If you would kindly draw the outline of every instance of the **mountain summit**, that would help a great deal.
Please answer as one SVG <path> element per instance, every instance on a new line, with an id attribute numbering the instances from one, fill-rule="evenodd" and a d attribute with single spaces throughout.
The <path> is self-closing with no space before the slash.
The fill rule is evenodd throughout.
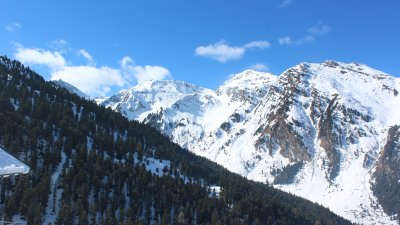
<path id="1" fill-rule="evenodd" d="M 98 103 L 121 113 L 131 120 L 137 120 L 151 125 L 178 144 L 201 156 L 207 157 L 234 172 L 256 181 L 272 183 L 275 187 L 322 204 L 342 216 L 355 222 L 370 223 L 395 223 L 396 216 L 400 211 L 400 206 L 397 192 L 400 188 L 399 152 L 400 98 L 400 79 L 362 64 L 327 61 L 321 63 L 302 63 L 287 70 L 279 76 L 248 70 L 233 76 L 215 91 L 178 81 L 150 81 L 119 93 L 106 99 L 97 99 Z"/>

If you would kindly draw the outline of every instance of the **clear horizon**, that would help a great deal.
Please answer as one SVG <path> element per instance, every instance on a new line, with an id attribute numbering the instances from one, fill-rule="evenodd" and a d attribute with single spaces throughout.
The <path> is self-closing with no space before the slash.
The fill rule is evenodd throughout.
<path id="1" fill-rule="evenodd" d="M 181 0 L 163 1 L 114 1 L 109 3 L 69 1 L 65 2 L 41 1 L 40 3 L 23 0 L 17 2 L 6 1 L 2 3 L 4 10 L 0 22 L 0 44 L 1 54 L 22 61 L 47 79 L 61 79 L 77 87 L 90 96 L 110 95 L 121 89 L 133 86 L 147 79 L 169 79 L 180 80 L 200 86 L 214 89 L 223 83 L 230 75 L 248 69 L 268 72 L 279 75 L 286 69 L 303 62 L 322 62 L 326 60 L 333 60 L 348 63 L 359 62 L 395 76 L 400 76 L 400 46 L 398 42 L 400 38 L 400 14 L 400 2 L 392 1 L 378 2 L 352 1 L 320 1 L 314 0 L 303 2 L 296 0 L 254 1 L 213 1 L 189 2 Z"/>

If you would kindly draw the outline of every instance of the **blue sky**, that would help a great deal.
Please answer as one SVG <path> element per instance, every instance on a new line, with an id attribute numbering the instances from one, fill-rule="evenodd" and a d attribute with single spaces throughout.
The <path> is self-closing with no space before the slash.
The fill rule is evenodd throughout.
<path id="1" fill-rule="evenodd" d="M 257 1 L 247 0 L 212 0 L 190 1 L 186 0 L 108 1 L 54 1 L 48 0 L 38 1 L 18 0 L 16 1 L 2 1 L 0 20 L 0 53 L 24 62 L 48 79 L 63 79 L 71 83 L 90 95 L 110 95 L 123 88 L 127 88 L 149 78 L 158 79 L 175 79 L 214 89 L 220 85 L 232 74 L 251 68 L 267 71 L 278 75 L 288 68 L 302 62 L 320 62 L 330 59 L 345 62 L 359 62 L 396 76 L 400 76 L 400 1 L 394 0 L 373 1 L 369 0 L 337 1 L 321 0 L 262 0 Z"/>

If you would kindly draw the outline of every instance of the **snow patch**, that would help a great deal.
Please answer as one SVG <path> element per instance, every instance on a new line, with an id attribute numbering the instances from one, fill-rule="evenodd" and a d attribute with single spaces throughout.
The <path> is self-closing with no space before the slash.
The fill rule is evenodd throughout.
<path id="1" fill-rule="evenodd" d="M 61 161 L 58 165 L 54 173 L 52 174 L 50 184 L 50 193 L 48 199 L 47 207 L 45 211 L 44 220 L 43 224 L 55 224 L 56 219 L 56 215 L 55 212 L 59 212 L 61 201 L 62 194 L 63 190 L 57 188 L 58 180 L 59 177 L 66 159 L 66 155 L 63 151 L 61 157 Z"/>

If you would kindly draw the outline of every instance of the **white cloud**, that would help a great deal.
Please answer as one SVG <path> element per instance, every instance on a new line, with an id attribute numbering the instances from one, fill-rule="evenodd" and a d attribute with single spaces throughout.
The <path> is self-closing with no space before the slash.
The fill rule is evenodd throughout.
<path id="1" fill-rule="evenodd" d="M 166 68 L 158 66 L 153 66 L 147 65 L 145 66 L 135 66 L 136 73 L 135 76 L 139 84 L 146 80 L 160 80 L 164 79 L 170 75 L 170 73 Z"/>
<path id="2" fill-rule="evenodd" d="M 248 49 L 264 49 L 270 47 L 270 43 L 266 41 L 252 41 L 247 43 L 242 46 L 232 46 L 223 41 L 222 41 L 204 46 L 200 46 L 195 49 L 195 55 L 214 59 L 220 62 L 225 62 L 242 58 Z"/>
<path id="3" fill-rule="evenodd" d="M 221 62 L 225 62 L 231 60 L 239 59 L 243 56 L 245 52 L 245 48 L 243 47 L 234 46 L 230 46 L 221 40 L 220 42 L 212 44 L 205 46 L 200 46 L 195 49 L 195 55 L 211 58 Z"/>
<path id="4" fill-rule="evenodd" d="M 69 44 L 66 40 L 62 39 L 58 39 L 60 40 L 54 40 L 49 43 L 56 45 L 55 46 L 61 47 L 68 46 Z"/>
<path id="5" fill-rule="evenodd" d="M 9 24 L 5 27 L 5 29 L 10 32 L 20 31 L 18 30 L 22 29 L 22 25 L 16 22 Z"/>
<path id="6" fill-rule="evenodd" d="M 145 80 L 152 79 L 164 79 L 170 77 L 170 72 L 164 67 L 153 65 L 147 65 L 143 66 L 139 65 L 135 65 L 133 60 L 129 57 L 124 57 L 120 62 L 120 68 L 113 68 L 105 66 L 97 67 L 93 58 L 85 49 L 79 49 L 77 53 L 88 60 L 88 65 L 69 65 L 61 53 L 56 51 L 52 51 L 36 48 L 25 48 L 20 44 L 16 43 L 15 46 L 16 50 L 15 54 L 15 58 L 27 65 L 40 66 L 44 66 L 49 69 L 51 80 L 58 80 L 60 79 L 75 86 L 89 96 L 105 96 L 115 87 L 120 88 L 127 86 L 131 86 L 135 83 L 141 83 Z"/>
<path id="7" fill-rule="evenodd" d="M 83 49 L 79 49 L 78 52 L 78 56 L 80 56 L 84 57 L 87 61 L 88 65 L 96 65 L 96 63 L 93 58 L 87 51 Z"/>
<path id="8" fill-rule="evenodd" d="M 315 41 L 315 39 L 312 35 L 308 35 L 306 36 L 305 36 L 296 40 L 293 40 L 290 36 L 286 36 L 278 39 L 279 44 L 282 45 L 302 45 L 306 43 L 309 43 Z"/>
<path id="9" fill-rule="evenodd" d="M 292 39 L 290 38 L 292 37 L 286 36 L 284 37 L 282 37 L 278 39 L 279 44 L 282 45 L 290 45 L 294 43 Z"/>
<path id="10" fill-rule="evenodd" d="M 252 41 L 247 43 L 243 46 L 248 49 L 256 48 L 263 49 L 268 48 L 272 45 L 269 42 L 265 41 Z"/>
<path id="11" fill-rule="evenodd" d="M 128 56 L 126 56 L 122 58 L 120 62 L 120 66 L 122 71 L 122 75 L 123 75 L 125 80 L 132 81 L 135 79 L 135 64 L 134 60 L 130 57 Z"/>
<path id="12" fill-rule="evenodd" d="M 282 1 L 282 3 L 280 4 L 280 8 L 285 8 L 293 4 L 293 1 L 291 0 L 286 0 Z"/>
<path id="13" fill-rule="evenodd" d="M 320 20 L 318 23 L 311 27 L 307 29 L 307 31 L 308 35 L 305 36 L 296 40 L 294 40 L 289 36 L 282 37 L 278 39 L 279 44 L 282 45 L 292 45 L 296 44 L 297 45 L 301 45 L 306 43 L 310 43 L 316 40 L 316 36 L 321 36 L 329 33 L 331 29 L 330 26 L 323 24 Z"/>
<path id="14" fill-rule="evenodd" d="M 75 86 L 85 93 L 91 96 L 104 96 L 110 91 L 113 86 L 123 87 L 127 83 L 122 77 L 119 69 L 116 69 L 108 67 L 81 66 L 65 66 L 60 70 L 56 71 L 51 74 L 51 80 L 58 80 L 60 79 L 69 83 Z"/>
<path id="15" fill-rule="evenodd" d="M 25 48 L 21 45 L 17 43 L 15 44 L 16 48 L 15 58 L 25 64 L 31 64 L 42 65 L 47 66 L 54 71 L 63 68 L 66 64 L 66 62 L 63 56 L 58 52 L 57 51 L 53 52 L 47 50 L 36 48 Z"/>
<path id="16" fill-rule="evenodd" d="M 257 63 L 252 65 L 248 68 L 256 71 L 268 71 L 269 69 L 270 68 L 266 65 L 262 63 Z"/>
<path id="17" fill-rule="evenodd" d="M 301 45 L 307 43 L 309 43 L 315 41 L 315 38 L 313 36 L 309 35 L 306 36 L 301 38 L 296 41 L 297 46 L 298 45 Z"/>
<path id="18" fill-rule="evenodd" d="M 320 20 L 318 23 L 311 27 L 307 30 L 309 34 L 314 35 L 320 35 L 318 36 L 324 35 L 330 32 L 331 29 L 330 26 L 323 24 Z"/>
<path id="19" fill-rule="evenodd" d="M 60 40 L 54 40 L 48 43 L 48 46 L 52 49 L 63 54 L 67 53 L 71 48 L 70 44 L 66 41 L 62 39 L 58 39 Z"/>
<path id="20" fill-rule="evenodd" d="M 131 58 L 127 56 L 121 60 L 121 67 L 122 73 L 123 75 L 126 80 L 131 80 L 133 76 L 136 80 L 138 84 L 140 84 L 147 80 L 162 80 L 170 77 L 170 73 L 169 70 L 163 67 L 159 66 L 155 66 L 147 65 L 143 66 L 135 65 L 134 61 Z"/>

